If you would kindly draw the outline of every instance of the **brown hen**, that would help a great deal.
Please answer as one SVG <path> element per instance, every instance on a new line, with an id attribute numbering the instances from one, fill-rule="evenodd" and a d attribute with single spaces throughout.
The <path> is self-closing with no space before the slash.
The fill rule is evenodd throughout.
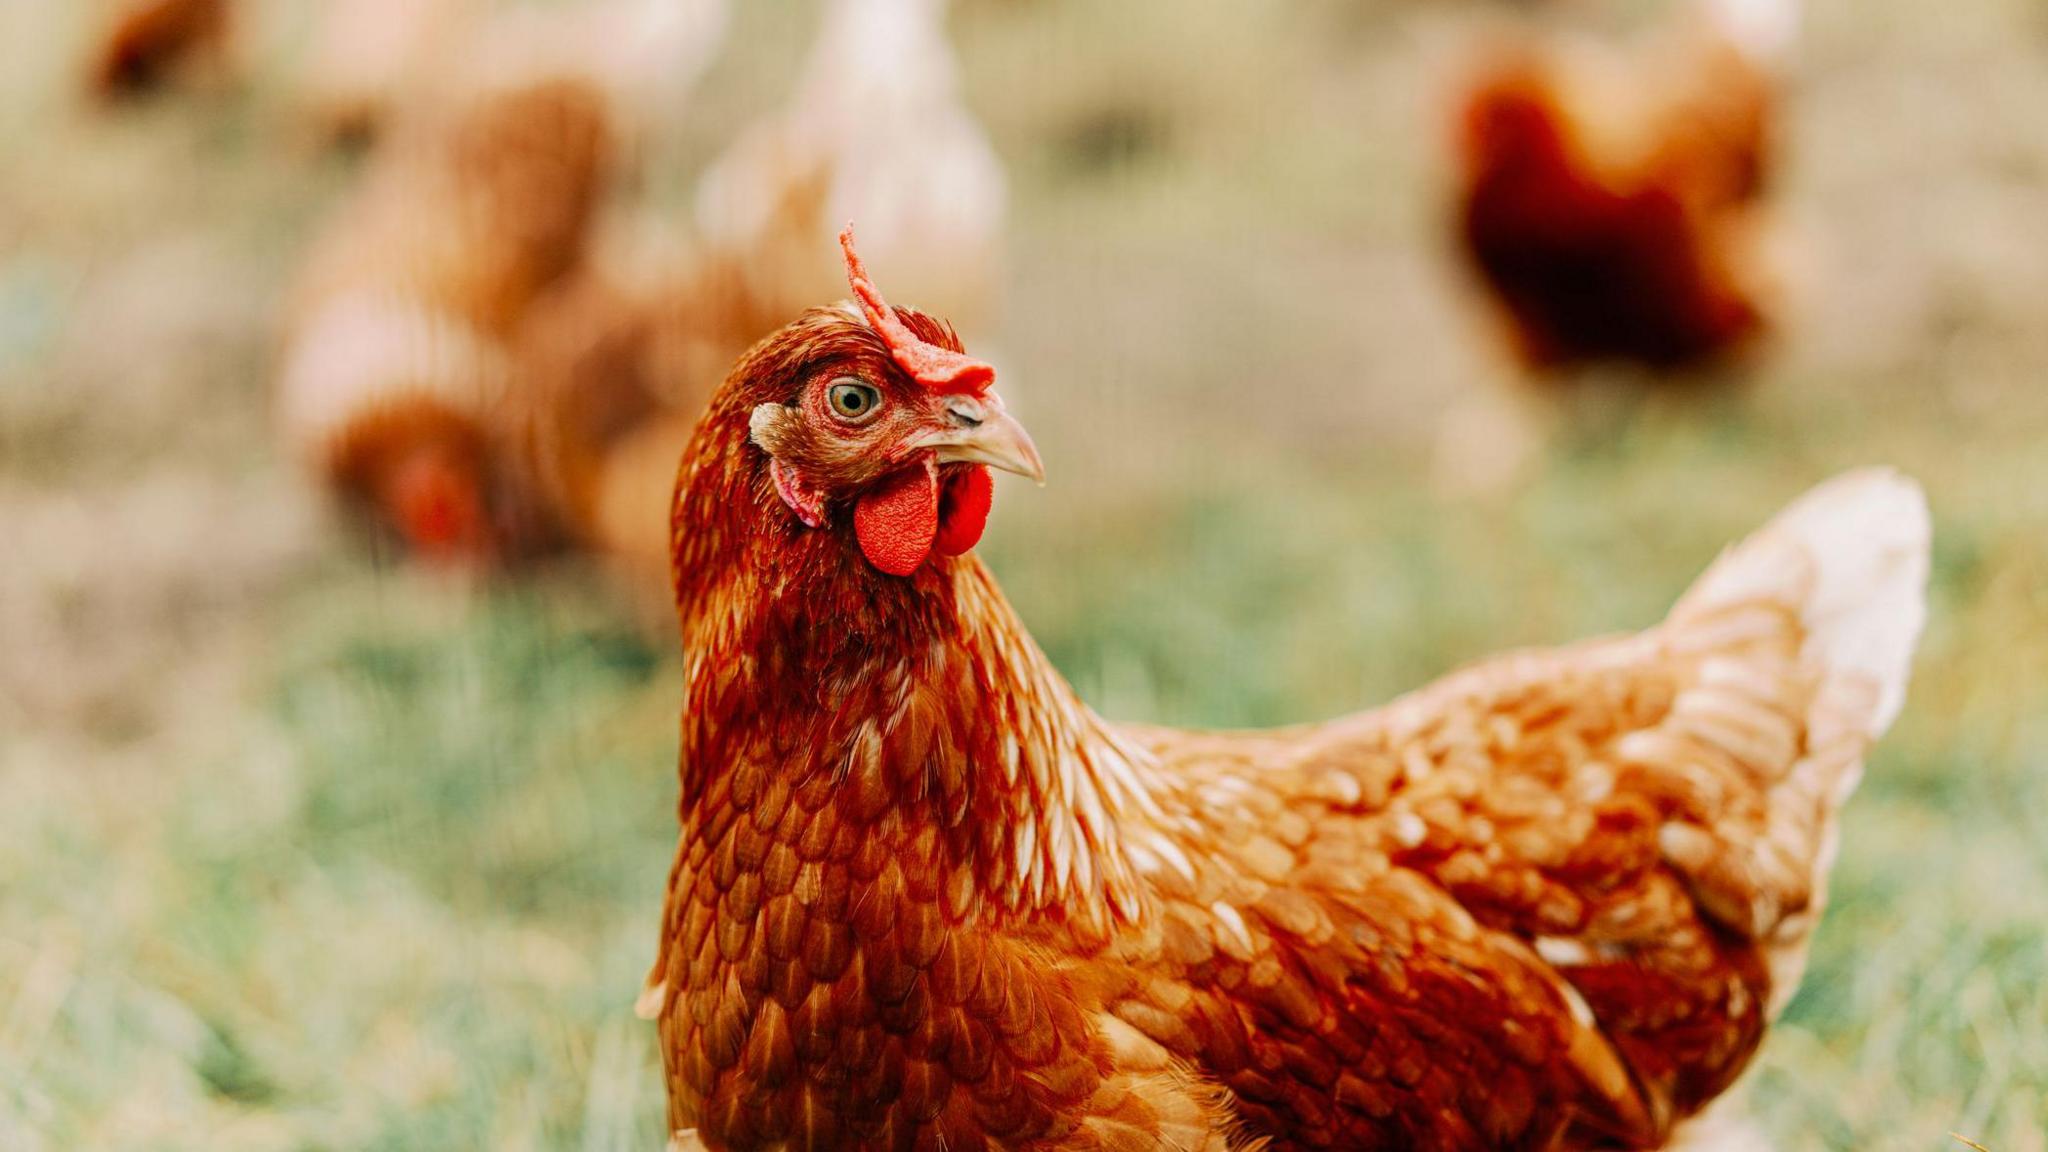
<path id="1" fill-rule="evenodd" d="M 301 281 L 278 384 L 286 433 L 317 471 L 423 553 L 477 558 L 533 543 L 537 520 L 509 476 L 504 430 L 516 396 L 517 370 L 508 344 L 534 298 L 577 264 L 604 184 L 613 131 L 604 94 L 574 77 L 546 77 L 483 90 L 421 117 L 381 155 L 362 193 L 330 225 Z"/>
<path id="2" fill-rule="evenodd" d="M 1636 56 L 1520 44 L 1493 52 L 1464 99 L 1458 149 L 1458 237 L 1469 262 L 1508 318 L 1522 361 L 1538 369 L 1602 360 L 1628 360 L 1661 370 L 1697 364 L 1741 348 L 1766 328 L 1772 283 L 1759 244 L 1777 113 L 1778 81 L 1770 62 L 1797 16 L 1786 0 L 1716 0 L 1699 24 Z"/>
<path id="3" fill-rule="evenodd" d="M 726 381 L 683 459 L 672 530 L 687 668 L 680 771 L 682 835 L 643 1011 L 658 1020 L 678 1146 L 736 1149 L 1655 1148 L 1737 1078 L 1796 985 L 1824 900 L 1839 818 L 1868 747 L 1897 714 L 1922 617 L 1929 526 L 1919 490 L 1890 472 L 1856 473 L 1821 487 L 1716 562 L 1661 624 L 1639 634 L 1508 655 L 1460 672 L 1376 711 L 1276 732 L 1204 733 L 1110 724 L 1091 711 L 1053 669 L 971 550 L 989 510 L 987 467 L 1042 475 L 1031 443 L 943 322 L 883 303 L 855 265 L 856 303 L 813 311 L 749 352 Z"/>

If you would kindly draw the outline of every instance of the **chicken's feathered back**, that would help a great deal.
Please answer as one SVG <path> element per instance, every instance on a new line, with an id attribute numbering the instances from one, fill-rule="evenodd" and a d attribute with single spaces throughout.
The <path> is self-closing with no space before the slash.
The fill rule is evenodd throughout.
<path id="1" fill-rule="evenodd" d="M 1794 988 L 1822 905 L 1840 807 L 1857 780 L 1863 752 L 1894 716 L 1922 619 L 1928 543 L 1925 507 L 1915 487 L 1887 473 L 1850 475 L 1815 492 L 1716 564 L 1658 627 L 1637 635 L 1500 658 L 1453 675 L 1381 710 L 1280 736 L 1140 736 L 1194 806 L 1203 849 L 1147 874 L 1166 900 L 1166 955 L 1195 959 L 1179 976 L 1154 975 L 1128 1008 L 1220 1076 L 1259 1130 L 1344 1132 L 1361 1148 L 1399 1139 L 1437 1147 L 1651 1147 L 1731 1083 Z M 1248 1039 L 1202 1022 L 1242 1012 Z"/>

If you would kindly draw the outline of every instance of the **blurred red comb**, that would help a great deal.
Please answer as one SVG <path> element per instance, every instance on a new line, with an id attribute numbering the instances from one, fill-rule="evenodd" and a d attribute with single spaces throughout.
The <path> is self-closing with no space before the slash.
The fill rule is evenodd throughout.
<path id="1" fill-rule="evenodd" d="M 921 340 L 899 319 L 868 276 L 855 248 L 853 227 L 850 222 L 839 235 L 851 287 L 869 324 L 879 333 L 899 368 L 926 387 L 938 393 L 980 393 L 993 384 L 994 370 L 990 365 L 954 351 Z"/>

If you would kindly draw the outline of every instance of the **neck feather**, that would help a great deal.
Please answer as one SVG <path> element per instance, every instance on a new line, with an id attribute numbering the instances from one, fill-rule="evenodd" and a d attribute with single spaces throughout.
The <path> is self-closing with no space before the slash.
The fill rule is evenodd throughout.
<path id="1" fill-rule="evenodd" d="M 982 895 L 1010 914 L 1029 917 L 1054 909 L 1096 929 L 1141 918 L 1144 904 L 1122 830 L 1164 823 L 1152 755 L 1088 710 L 1031 639 L 985 568 L 972 556 L 935 559 L 907 579 L 883 575 L 866 566 L 844 523 L 806 529 L 774 497 L 763 457 L 745 438 L 743 411 L 713 412 L 685 464 L 675 523 L 687 677 L 681 764 L 685 821 L 739 768 L 767 757 L 793 788 L 830 774 L 843 810 L 866 826 L 913 831 L 936 828 L 954 863 L 970 870 Z"/>

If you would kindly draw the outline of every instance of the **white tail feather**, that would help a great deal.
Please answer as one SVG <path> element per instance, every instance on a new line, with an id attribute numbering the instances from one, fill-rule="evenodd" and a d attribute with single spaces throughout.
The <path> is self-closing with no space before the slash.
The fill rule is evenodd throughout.
<path id="1" fill-rule="evenodd" d="M 1913 653 L 1925 620 L 1931 531 L 1925 496 L 1915 482 L 1889 469 L 1871 469 L 1844 474 L 1817 487 L 1786 508 L 1765 527 L 1723 555 L 1683 598 L 1673 616 L 1682 616 L 1786 586 L 1789 578 L 1804 583 L 1792 593 L 1806 634 L 1804 654 L 1831 676 L 1849 679 L 1876 694 L 1865 735 L 1873 739 L 1889 727 L 1903 703 Z"/>
<path id="2" fill-rule="evenodd" d="M 1917 484 L 1889 470 L 1867 470 L 1839 476 L 1808 493 L 1714 563 L 1672 612 L 1673 634 L 1712 645 L 1740 640 L 1748 630 L 1767 637 L 1788 609 L 1798 622 L 1799 664 L 1814 681 L 1804 720 L 1801 755 L 1764 793 L 1766 816 L 1762 829 L 1744 833 L 1737 825 L 1718 835 L 1667 827 L 1662 840 L 1667 854 L 1692 880 L 1697 897 L 1763 935 L 1771 977 L 1770 1017 L 1777 1016 L 1799 985 L 1814 928 L 1826 903 L 1827 879 L 1839 842 L 1838 813 L 1861 777 L 1863 752 L 1894 720 L 1903 702 L 1913 652 L 1924 621 L 1931 530 L 1925 500 Z"/>

